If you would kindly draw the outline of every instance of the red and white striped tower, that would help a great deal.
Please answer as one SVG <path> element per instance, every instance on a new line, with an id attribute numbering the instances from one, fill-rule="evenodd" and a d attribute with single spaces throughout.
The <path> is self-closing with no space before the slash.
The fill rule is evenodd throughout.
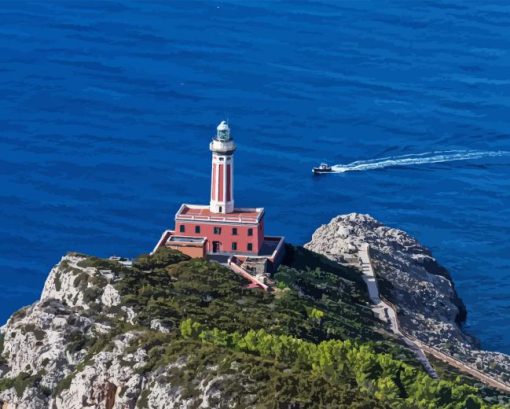
<path id="1" fill-rule="evenodd" d="M 230 213 L 234 211 L 234 203 L 233 188 L 234 180 L 233 176 L 234 172 L 234 160 L 233 156 L 236 146 L 230 134 L 230 129 L 226 121 L 222 121 L 217 128 L 217 133 L 210 144 L 210 149 L 212 153 L 211 199 L 210 202 L 210 211 L 213 213 Z"/>

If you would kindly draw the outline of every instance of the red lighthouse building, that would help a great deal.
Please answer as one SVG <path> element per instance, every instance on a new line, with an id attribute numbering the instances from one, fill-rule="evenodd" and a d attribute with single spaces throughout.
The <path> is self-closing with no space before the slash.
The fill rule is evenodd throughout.
<path id="1" fill-rule="evenodd" d="M 284 246 L 284 237 L 266 236 L 264 230 L 264 209 L 260 207 L 252 208 L 236 208 L 234 202 L 234 153 L 236 149 L 236 145 L 231 135 L 229 125 L 223 120 L 218 126 L 216 134 L 209 146 L 212 156 L 210 200 L 209 205 L 182 204 L 175 216 L 175 230 L 165 230 L 154 250 L 162 246 L 178 250 L 192 257 L 211 257 L 228 259 L 233 257 L 244 262 L 263 264 L 266 270 L 274 270 L 278 265 L 283 254 Z"/>

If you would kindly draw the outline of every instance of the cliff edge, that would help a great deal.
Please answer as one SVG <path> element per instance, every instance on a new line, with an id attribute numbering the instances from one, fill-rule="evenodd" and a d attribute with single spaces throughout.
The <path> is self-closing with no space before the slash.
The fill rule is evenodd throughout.
<path id="1" fill-rule="evenodd" d="M 110 409 L 281 408 L 285 409 L 324 408 L 388 409 L 398 408 L 429 409 L 501 408 L 508 397 L 444 367 L 438 379 L 430 378 L 413 352 L 396 337 L 372 312 L 366 287 L 357 269 L 340 263 L 344 249 L 335 232 L 339 226 L 336 221 L 330 234 L 326 226 L 313 236 L 318 252 L 327 253 L 327 257 L 300 247 L 287 246 L 286 259 L 274 276 L 277 286 L 272 292 L 247 287 L 245 280 L 224 266 L 201 259 L 192 259 L 176 251 L 158 250 L 155 254 L 139 256 L 130 267 L 119 262 L 73 253 L 66 255 L 50 272 L 39 301 L 15 313 L 0 331 L 0 408 L 6 409 Z M 422 271 L 423 279 L 433 283 L 427 291 L 432 294 L 439 288 L 443 291 L 437 308 L 444 304 L 444 319 L 436 315 L 427 325 L 443 323 L 457 343 L 474 348 L 456 325 L 462 307 L 445 276 Z M 369 234 L 368 228 L 354 216 L 351 235 Z M 412 302 L 406 303 L 403 286 L 395 294 L 411 314 Z M 419 332 L 420 316 L 412 315 L 409 329 Z M 392 251 L 389 246 L 380 261 L 390 264 Z M 322 242 L 323 233 L 329 242 Z"/>
<path id="2" fill-rule="evenodd" d="M 318 228 L 314 233 L 310 242 L 305 245 L 307 249 L 322 254 L 330 259 L 343 264 L 357 265 L 359 252 L 364 245 L 369 244 L 371 259 L 382 296 L 396 306 L 401 329 L 428 345 L 435 347 L 457 359 L 471 364 L 478 369 L 507 383 L 510 383 L 510 356 L 500 353 L 481 350 L 478 340 L 462 331 L 461 323 L 466 319 L 466 308 L 455 290 L 454 284 L 447 270 L 437 262 L 429 250 L 404 231 L 386 226 L 369 215 L 353 213 L 333 218 L 329 223 Z"/>

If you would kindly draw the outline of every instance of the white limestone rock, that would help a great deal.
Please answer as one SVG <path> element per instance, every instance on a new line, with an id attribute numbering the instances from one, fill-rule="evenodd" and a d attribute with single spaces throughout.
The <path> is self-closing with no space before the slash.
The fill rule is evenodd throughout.
<path id="1" fill-rule="evenodd" d="M 477 340 L 463 332 L 459 324 L 466 319 L 466 309 L 456 292 L 448 271 L 435 260 L 430 251 L 409 235 L 401 230 L 385 226 L 369 215 L 352 213 L 333 218 L 329 223 L 318 228 L 314 233 L 310 242 L 304 245 L 307 249 L 321 254 L 337 262 L 357 264 L 359 260 L 352 255 L 367 242 L 370 247 L 370 253 L 379 284 L 381 294 L 398 306 L 399 321 L 405 332 L 414 336 L 430 345 L 443 349 L 447 353 L 460 355 L 463 360 L 481 363 L 484 371 L 510 382 L 510 357 L 504 354 L 480 350 Z"/>
<path id="2" fill-rule="evenodd" d="M 4 340 L 0 356 L 0 378 L 5 379 L 27 379 L 26 386 L 19 395 L 14 387 L 0 391 L 0 409 L 133 409 L 137 407 L 169 409 L 174 408 L 216 408 L 221 401 L 221 407 L 234 407 L 240 397 L 227 392 L 229 383 L 238 382 L 250 389 L 250 377 L 235 368 L 236 363 L 232 362 L 233 375 L 217 375 L 215 367 L 208 367 L 192 379 L 195 389 L 191 395 L 180 387 L 177 381 L 180 371 L 193 370 L 192 361 L 188 356 L 181 356 L 156 368 L 149 366 L 154 349 L 148 354 L 142 343 L 138 343 L 148 332 L 156 338 L 165 336 L 171 329 L 165 319 L 153 319 L 146 329 L 140 330 L 136 309 L 122 303 L 123 299 L 116 289 L 117 276 L 92 267 L 85 256 L 71 254 L 66 256 L 51 270 L 39 301 L 13 315 L 1 330 Z M 490 367 L 496 372 L 510 372 L 506 355 L 477 350 L 469 337 L 464 335 L 454 320 L 460 315 L 454 289 L 446 271 L 436 263 L 428 251 L 403 232 L 383 226 L 369 216 L 353 214 L 336 218 L 329 224 L 319 228 L 307 247 L 340 262 L 353 262 L 361 245 L 367 241 L 372 247 L 374 262 L 383 279 L 393 286 L 389 295 L 397 302 L 402 313 L 401 320 L 408 331 L 443 349 L 453 349 L 451 353 L 466 354 L 485 370 Z M 252 394 L 242 395 L 244 407 L 251 407 Z M 92 349 L 106 339 L 108 348 Z M 123 331 L 112 332 L 115 327 Z M 159 352 L 164 353 L 163 345 Z"/>
<path id="3" fill-rule="evenodd" d="M 20 310 L 11 317 L 2 329 L 3 343 L 2 357 L 6 362 L 1 371 L 2 378 L 32 377 L 34 387 L 28 386 L 20 398 L 13 388 L 0 392 L 0 401 L 12 409 L 29 408 L 48 408 L 50 392 L 82 361 L 86 354 L 85 345 L 86 341 L 100 336 L 111 329 L 107 326 L 96 321 L 91 311 L 103 308 L 102 300 L 105 300 L 104 306 L 114 305 L 120 297 L 111 290 L 106 296 L 101 285 L 105 282 L 94 268 L 79 266 L 79 262 L 85 259 L 85 256 L 67 255 L 51 271 L 46 281 L 40 300 L 32 305 Z M 97 293 L 99 297 L 91 297 Z"/>
<path id="4" fill-rule="evenodd" d="M 157 331 L 164 333 L 168 333 L 170 332 L 170 328 L 169 328 L 159 319 L 153 319 L 150 324 L 150 328 Z"/>
<path id="5" fill-rule="evenodd" d="M 168 409 L 173 408 L 216 408 L 218 400 L 222 398 L 227 408 L 234 404 L 221 395 L 222 382 L 227 383 L 233 381 L 209 373 L 215 369 L 210 368 L 196 378 L 197 389 L 193 396 L 184 393 L 179 385 L 172 384 L 169 380 L 176 370 L 186 371 L 187 360 L 184 356 L 164 366 L 147 371 L 142 370 L 149 360 L 147 352 L 143 347 L 133 349 L 132 345 L 146 332 L 133 330 L 112 336 L 113 324 L 107 320 L 123 320 L 127 325 L 135 323 L 137 316 L 133 308 L 121 304 L 122 299 L 115 287 L 115 276 L 105 276 L 104 271 L 89 267 L 85 256 L 71 254 L 62 258 L 59 264 L 52 269 L 46 281 L 40 300 L 14 314 L 1 330 L 4 340 L 0 356 L 4 364 L 0 364 L 0 378 L 5 379 L 27 379 L 26 386 L 19 396 L 14 387 L 0 391 L 0 409 L 132 409 L 139 407 Z M 150 330 L 166 335 L 170 330 L 162 320 L 154 319 L 150 324 Z M 90 354 L 91 345 L 108 337 L 112 338 L 107 347 Z"/>
<path id="6" fill-rule="evenodd" d="M 59 264 L 52 269 L 46 281 L 41 297 L 41 301 L 49 299 L 54 299 L 59 300 L 66 305 L 78 307 L 85 309 L 89 308 L 86 302 L 84 302 L 84 289 L 88 287 L 88 282 L 84 285 L 85 280 L 80 280 L 80 276 L 84 277 L 85 275 L 89 277 L 95 274 L 95 270 L 91 268 L 81 268 L 76 264 L 81 261 L 83 257 L 71 255 L 66 255 L 61 260 Z"/>
<path id="7" fill-rule="evenodd" d="M 105 286 L 103 293 L 101 297 L 101 300 L 103 304 L 110 307 L 119 305 L 121 301 L 120 295 L 116 289 L 110 284 L 109 284 Z"/>
<path id="8" fill-rule="evenodd" d="M 146 355 L 140 350 L 134 355 L 125 353 L 130 341 L 137 337 L 132 333 L 126 333 L 115 340 L 113 350 L 100 352 L 94 356 L 91 362 L 73 376 L 69 388 L 65 389 L 50 403 L 54 409 L 105 408 L 125 408 L 134 407 L 137 398 L 141 390 L 143 379 L 142 375 L 136 373 L 135 370 L 146 361 Z M 127 364 L 135 361 L 136 365 Z"/>

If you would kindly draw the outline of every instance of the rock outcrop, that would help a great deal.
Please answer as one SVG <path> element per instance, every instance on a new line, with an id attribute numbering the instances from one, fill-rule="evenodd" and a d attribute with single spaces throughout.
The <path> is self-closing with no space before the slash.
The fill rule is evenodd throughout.
<path id="1" fill-rule="evenodd" d="M 386 354 L 379 356 L 366 345 L 356 346 L 352 341 L 394 343 L 391 349 L 406 357 L 409 352 L 390 335 L 370 310 L 363 282 L 355 269 L 341 266 L 303 249 L 292 247 L 288 254 L 295 258 L 278 271 L 279 289 L 273 294 L 246 289 L 242 278 L 220 265 L 169 251 L 139 257 L 130 267 L 115 261 L 69 253 L 51 270 L 39 301 L 15 313 L 0 330 L 0 409 L 107 409 L 162 408 L 272 407 L 281 391 L 274 392 L 275 382 L 279 381 L 286 394 L 279 407 L 323 407 L 319 401 L 328 393 L 345 402 L 364 402 L 361 407 L 386 408 L 388 380 L 378 379 L 382 374 L 370 372 L 371 381 L 361 368 L 357 377 L 345 365 L 336 369 L 342 376 L 316 379 L 317 363 L 298 367 L 290 351 L 288 361 L 282 360 L 267 357 L 250 353 L 260 344 L 252 340 L 266 327 L 278 334 L 283 329 L 286 342 L 311 342 L 300 356 L 301 366 L 314 356 L 310 351 L 324 351 L 318 346 L 347 339 L 343 347 L 351 349 L 346 356 L 354 366 L 359 353 L 390 365 L 407 365 Z M 385 227 L 369 216 L 353 214 L 339 217 L 317 230 L 307 248 L 341 264 L 356 264 L 359 246 L 368 242 L 384 296 L 397 305 L 402 328 L 408 333 L 505 380 L 510 372 L 509 356 L 478 350 L 475 340 L 462 332 L 459 323 L 465 316 L 465 311 L 446 270 L 435 261 L 430 252 L 402 231 Z M 464 390 L 467 395 L 453 397 L 460 402 L 479 401 L 476 388 L 470 389 L 452 382 L 444 382 L 449 392 Z M 406 371 L 410 394 L 426 375 L 416 363 Z M 421 396 L 411 396 L 406 392 L 402 398 L 397 392 L 392 399 L 419 403 Z M 298 380 L 309 386 L 294 390 Z M 262 334 L 265 343 L 277 336 Z M 323 369 L 328 375 L 333 368 L 327 365 Z"/>
<path id="2" fill-rule="evenodd" d="M 354 213 L 333 218 L 329 223 L 318 228 L 313 235 L 312 240 L 304 246 L 339 263 L 358 265 L 358 251 L 367 243 L 370 247 L 371 259 L 376 273 L 381 295 L 397 306 L 399 322 L 402 330 L 428 344 L 437 348 L 462 361 L 469 362 L 479 369 L 504 381 L 510 381 L 510 357 L 505 354 L 481 350 L 478 340 L 463 332 L 460 325 L 466 318 L 466 308 L 457 294 L 448 271 L 436 261 L 429 250 L 404 231 L 386 226 L 368 215 Z"/>
<path id="3" fill-rule="evenodd" d="M 1 353 L 0 376 L 1 380 L 0 405 L 2 409 L 122 409 L 139 407 L 162 408 L 197 406 L 197 402 L 206 408 L 208 400 L 214 398 L 216 393 L 211 382 L 203 385 L 202 394 L 189 399 L 179 387 L 173 387 L 166 382 L 167 373 L 177 366 L 185 367 L 185 362 L 174 363 L 157 371 L 145 373 L 141 370 L 148 361 L 146 349 L 131 347 L 139 335 L 135 327 L 128 328 L 135 314 L 128 306 L 119 307 L 120 295 L 112 284 L 116 280 L 111 271 L 85 266 L 86 257 L 75 254 L 69 254 L 61 259 L 60 263 L 51 270 L 39 301 L 19 311 L 13 315 L 2 329 L 3 347 Z M 101 350 L 102 340 L 114 330 L 112 322 L 124 321 L 126 331 L 113 337 L 112 347 Z M 165 332 L 163 325 L 157 321 L 154 329 Z M 94 349 L 100 351 L 95 355 Z"/>

